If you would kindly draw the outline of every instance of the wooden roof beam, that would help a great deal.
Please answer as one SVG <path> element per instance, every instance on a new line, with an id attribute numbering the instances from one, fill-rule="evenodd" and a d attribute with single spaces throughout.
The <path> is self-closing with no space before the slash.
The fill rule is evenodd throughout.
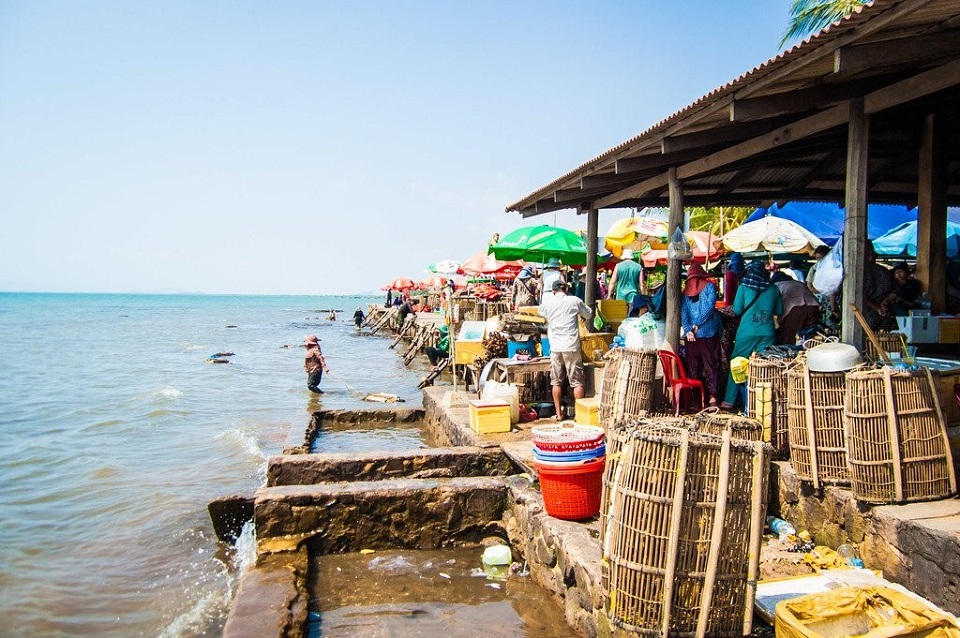
<path id="1" fill-rule="evenodd" d="M 674 165 L 690 161 L 702 155 L 703 149 L 688 149 L 686 150 L 667 154 L 661 153 L 618 159 L 615 164 L 615 170 L 617 174 L 632 173 L 662 169 Z"/>
<path id="2" fill-rule="evenodd" d="M 807 89 L 803 89 L 761 97 L 736 99 L 732 102 L 729 108 L 730 122 L 749 122 L 789 114 L 796 114 L 818 109 L 861 95 L 865 92 L 877 88 L 876 82 L 868 88 L 862 83 L 848 83 L 833 85 L 824 85 Z"/>
<path id="3" fill-rule="evenodd" d="M 704 147 L 713 147 L 719 145 L 742 141 L 770 131 L 773 127 L 771 123 L 757 122 L 748 124 L 737 124 L 732 126 L 716 127 L 705 131 L 670 137 L 666 137 L 660 142 L 663 155 L 695 149 L 703 153 Z"/>
<path id="4" fill-rule="evenodd" d="M 958 59 L 875 91 L 865 97 L 864 107 L 867 114 L 873 114 L 924 97 L 933 93 L 960 85 L 960 59 Z"/>
<path id="5" fill-rule="evenodd" d="M 553 198 L 555 203 L 572 202 L 578 202 L 590 199 L 598 195 L 604 195 L 609 193 L 611 189 L 610 186 L 586 189 L 582 188 L 561 189 L 554 192 Z"/>
<path id="6" fill-rule="evenodd" d="M 960 51 L 960 31 L 956 30 L 950 32 L 922 35 L 916 35 L 896 40 L 886 40 L 879 42 L 841 47 L 834 54 L 834 72 L 839 73 L 858 73 L 903 64 L 946 57 L 956 57 Z"/>

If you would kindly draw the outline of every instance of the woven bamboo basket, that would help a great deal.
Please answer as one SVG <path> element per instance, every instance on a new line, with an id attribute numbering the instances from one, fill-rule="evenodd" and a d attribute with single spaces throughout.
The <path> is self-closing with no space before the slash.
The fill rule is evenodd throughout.
<path id="1" fill-rule="evenodd" d="M 844 426 L 845 372 L 811 372 L 802 360 L 788 371 L 788 393 L 787 397 L 790 461 L 799 479 L 811 482 L 817 490 L 824 484 L 849 484 Z"/>
<path id="2" fill-rule="evenodd" d="M 952 456 L 935 383 L 928 369 L 915 373 L 885 368 L 848 373 L 846 380 L 846 400 L 847 440 L 851 486 L 854 495 L 858 500 L 873 503 L 897 503 L 948 498 L 957 492 Z"/>
<path id="3" fill-rule="evenodd" d="M 787 376 L 788 362 L 777 358 L 768 358 L 755 353 L 750 357 L 748 383 L 748 414 L 763 424 L 764 430 L 764 440 L 773 446 L 775 458 L 789 458 L 789 437 L 787 399 Z"/>
<path id="4" fill-rule="evenodd" d="M 670 426 L 651 424 L 628 430 L 619 450 L 620 459 L 611 483 L 603 546 L 603 579 L 606 590 L 606 611 L 611 624 L 646 636 L 742 636 L 751 630 L 760 545 L 766 509 L 770 448 L 763 443 L 735 440 L 727 430 L 722 437 Z"/>
<path id="5" fill-rule="evenodd" d="M 631 439 L 636 429 L 657 426 L 665 426 L 688 429 L 695 429 L 695 423 L 689 416 L 676 416 L 672 414 L 650 414 L 617 427 L 605 427 L 606 461 L 601 502 L 601 510 L 600 541 L 602 546 L 605 537 L 606 529 L 606 517 L 609 510 L 608 498 L 611 491 L 613 478 L 620 460 L 620 449 L 624 443 Z"/>
<path id="6" fill-rule="evenodd" d="M 758 420 L 738 415 L 720 412 L 718 408 L 708 408 L 693 416 L 694 427 L 699 431 L 721 437 L 725 431 L 730 431 L 732 438 L 753 441 L 762 441 L 764 432 L 763 424 Z"/>
<path id="7" fill-rule="evenodd" d="M 598 412 L 601 423 L 613 425 L 625 423 L 649 413 L 652 404 L 658 355 L 656 350 L 650 349 L 643 350 L 623 348 L 617 348 L 606 354 L 606 362 L 603 373 Z"/>
<path id="8" fill-rule="evenodd" d="M 899 332 L 877 331 L 875 335 L 880 345 L 888 354 L 893 353 L 898 355 L 904 351 L 905 341 L 905 335 Z M 865 344 L 864 353 L 865 359 L 869 361 L 881 361 L 881 356 L 871 340 L 867 339 Z"/>

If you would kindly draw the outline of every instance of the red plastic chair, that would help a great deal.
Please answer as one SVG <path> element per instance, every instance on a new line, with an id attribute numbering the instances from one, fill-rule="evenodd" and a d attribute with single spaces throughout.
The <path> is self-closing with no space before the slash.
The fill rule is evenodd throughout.
<path id="1" fill-rule="evenodd" d="M 675 408 L 675 415 L 680 415 L 681 405 L 687 405 L 682 402 L 685 392 L 696 391 L 699 395 L 699 409 L 704 409 L 704 393 L 702 381 L 688 378 L 681 358 L 670 350 L 657 350 L 663 369 L 665 384 L 669 387 L 671 400 Z"/>

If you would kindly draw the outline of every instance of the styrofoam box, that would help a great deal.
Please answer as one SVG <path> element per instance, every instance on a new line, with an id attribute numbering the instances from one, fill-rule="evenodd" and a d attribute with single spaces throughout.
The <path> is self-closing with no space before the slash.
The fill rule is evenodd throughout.
<path id="1" fill-rule="evenodd" d="M 909 343 L 937 343 L 939 339 L 939 319 L 936 317 L 896 317 L 899 331 L 905 334 Z"/>

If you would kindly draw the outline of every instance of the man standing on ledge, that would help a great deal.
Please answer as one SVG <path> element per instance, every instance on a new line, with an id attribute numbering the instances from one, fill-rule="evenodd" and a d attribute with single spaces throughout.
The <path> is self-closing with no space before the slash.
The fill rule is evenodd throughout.
<path id="1" fill-rule="evenodd" d="M 569 382 L 576 400 L 584 397 L 584 368 L 581 353 L 579 317 L 590 320 L 594 314 L 578 297 L 567 295 L 567 285 L 561 280 L 555 280 L 551 287 L 551 292 L 545 295 L 537 312 L 547 320 L 550 346 L 552 395 L 558 421 L 564 417 L 561 408 L 564 378 Z"/>
<path id="2" fill-rule="evenodd" d="M 307 335 L 304 340 L 304 346 L 307 348 L 305 358 L 304 367 L 307 374 L 307 386 L 310 391 L 316 394 L 323 394 L 319 387 L 324 372 L 330 372 L 319 346 L 319 338 L 315 335 Z"/>

